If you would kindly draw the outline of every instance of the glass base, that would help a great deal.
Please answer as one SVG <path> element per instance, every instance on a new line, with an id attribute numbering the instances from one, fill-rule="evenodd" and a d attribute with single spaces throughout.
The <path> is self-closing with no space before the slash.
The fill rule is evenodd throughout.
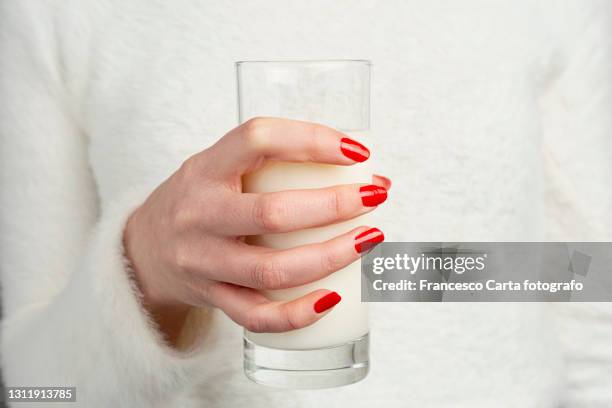
<path id="1" fill-rule="evenodd" d="M 369 369 L 369 335 L 367 334 L 357 339 L 337 346 L 323 348 L 300 350 L 287 350 L 265 347 L 244 338 L 244 368 L 246 376 L 256 383 L 267 386 L 292 389 L 311 389 L 336 387 L 351 384 L 359 381 L 367 376 Z"/>

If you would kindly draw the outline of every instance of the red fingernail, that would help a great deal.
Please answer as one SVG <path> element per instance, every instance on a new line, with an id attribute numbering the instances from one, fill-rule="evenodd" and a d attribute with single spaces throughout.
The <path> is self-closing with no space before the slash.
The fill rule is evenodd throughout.
<path id="1" fill-rule="evenodd" d="M 376 228 L 371 228 L 355 237 L 355 249 L 358 253 L 362 253 L 373 248 L 377 244 L 384 241 L 384 236 L 383 232 Z"/>
<path id="2" fill-rule="evenodd" d="M 375 185 L 366 185 L 359 188 L 362 202 L 365 207 L 374 207 L 384 202 L 387 198 L 387 191 L 384 187 Z"/>
<path id="3" fill-rule="evenodd" d="M 343 154 L 347 157 L 355 161 L 359 162 L 363 162 L 369 158 L 370 154 L 369 150 L 361 144 L 349 138 L 342 138 L 340 147 Z"/>
<path id="4" fill-rule="evenodd" d="M 321 313 L 331 308 L 337 304 L 341 301 L 341 296 L 336 292 L 331 292 L 322 297 L 314 303 L 314 309 L 316 313 Z"/>

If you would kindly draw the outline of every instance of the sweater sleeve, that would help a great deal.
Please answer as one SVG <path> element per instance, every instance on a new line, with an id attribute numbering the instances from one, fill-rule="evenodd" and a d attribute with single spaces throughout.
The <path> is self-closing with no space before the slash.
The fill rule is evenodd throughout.
<path id="1" fill-rule="evenodd" d="M 557 76 L 549 83 L 542 101 L 542 124 L 544 132 L 543 157 L 547 180 L 548 239 L 555 241 L 612 241 L 612 145 L 612 3 L 608 1 L 590 0 L 584 1 L 551 2 L 550 10 L 558 13 L 556 38 L 560 40 Z M 559 333 L 565 356 L 567 385 L 566 392 L 568 407 L 612 407 L 612 305 L 604 303 L 560 303 L 550 305 L 557 312 Z"/>
<path id="2" fill-rule="evenodd" d="M 0 265 L 4 314 L 1 334 L 2 368 L 6 386 L 76 386 L 77 403 L 69 406 L 106 407 L 150 407 L 175 394 L 190 383 L 199 350 L 180 353 L 165 344 L 141 307 L 122 254 L 122 233 L 127 217 L 146 197 L 147 191 L 129 191 L 102 212 L 98 209 L 95 183 L 87 159 L 87 138 L 68 102 L 54 29 L 40 2 L 1 2 L 0 15 Z"/>

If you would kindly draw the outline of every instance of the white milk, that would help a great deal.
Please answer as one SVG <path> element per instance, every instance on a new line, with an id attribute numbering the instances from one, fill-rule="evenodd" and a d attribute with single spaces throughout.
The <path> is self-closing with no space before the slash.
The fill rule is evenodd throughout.
<path id="1" fill-rule="evenodd" d="M 317 289 L 328 289 L 339 293 L 343 299 L 330 312 L 319 321 L 308 327 L 284 333 L 258 333 L 246 332 L 247 338 L 259 345 L 283 349 L 300 349 L 317 348 L 338 345 L 358 338 L 369 332 L 368 317 L 368 304 L 361 302 L 360 261 L 356 262 L 318 281 L 294 288 L 265 292 L 266 296 L 275 300 L 290 300 Z M 372 184 L 371 173 L 366 162 L 350 166 L 343 166 L 302 163 L 271 162 L 255 173 L 245 177 L 243 181 L 245 192 L 270 192 L 286 190 L 316 188 L 342 184 L 361 183 Z M 368 226 L 367 214 L 355 219 L 328 226 L 294 232 L 253 237 L 248 241 L 254 244 L 281 249 L 327 240 L 359 226 Z M 367 140 L 366 134 L 362 132 L 355 136 L 355 140 Z"/>

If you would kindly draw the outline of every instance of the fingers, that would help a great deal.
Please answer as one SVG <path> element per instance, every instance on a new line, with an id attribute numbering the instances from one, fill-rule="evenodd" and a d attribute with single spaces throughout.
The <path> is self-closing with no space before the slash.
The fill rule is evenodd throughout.
<path id="1" fill-rule="evenodd" d="M 321 279 L 359 259 L 361 253 L 369 249 L 374 245 L 385 240 L 382 232 L 376 228 L 361 227 L 322 243 L 311 244 L 283 250 L 272 250 L 268 248 L 252 246 L 236 241 L 234 248 L 228 248 L 220 264 L 208 265 L 207 279 L 229 282 L 238 285 L 258 289 L 282 289 L 301 285 Z"/>
<path id="2" fill-rule="evenodd" d="M 286 232 L 325 225 L 354 218 L 371 211 L 387 199 L 387 191 L 384 187 L 376 185 L 353 184 L 351 185 L 342 185 L 319 189 L 295 190 L 262 194 L 242 194 L 227 204 L 227 210 L 232 216 L 210 221 L 215 225 L 207 225 L 208 229 L 222 235 L 232 236 L 239 235 L 251 235 Z"/>
<path id="3" fill-rule="evenodd" d="M 391 189 L 392 183 L 390 179 L 381 175 L 375 174 L 374 174 L 372 178 L 372 184 L 384 187 L 387 191 Z"/>
<path id="4" fill-rule="evenodd" d="M 225 283 L 215 283 L 208 291 L 210 298 L 210 303 L 221 309 L 234 321 L 248 330 L 254 332 L 283 332 L 298 329 L 311 325 L 322 317 L 341 300 L 341 296 L 334 292 L 323 289 L 312 292 L 295 300 L 285 302 L 275 301 L 270 301 L 257 291 L 252 289 Z"/>
<path id="5" fill-rule="evenodd" d="M 370 154 L 367 148 L 338 131 L 323 125 L 306 122 L 277 118 L 254 118 L 231 131 L 209 149 L 204 152 L 203 160 L 210 162 L 211 157 L 216 159 L 214 173 L 220 177 L 235 176 L 254 171 L 262 165 L 265 160 L 269 159 L 296 162 L 313 162 L 343 165 L 349 165 L 367 160 Z"/>

